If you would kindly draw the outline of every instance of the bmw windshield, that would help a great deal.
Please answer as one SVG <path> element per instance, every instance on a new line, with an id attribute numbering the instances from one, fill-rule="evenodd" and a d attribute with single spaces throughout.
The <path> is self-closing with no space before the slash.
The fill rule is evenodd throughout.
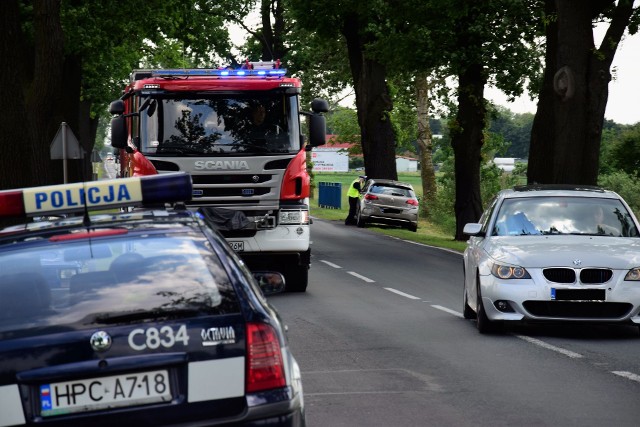
<path id="1" fill-rule="evenodd" d="M 141 150 L 145 155 L 170 156 L 242 155 L 295 153 L 301 150 L 297 97 L 281 93 L 272 93 L 254 92 L 246 94 L 204 94 L 200 93 L 178 94 L 174 93 L 158 95 L 151 98 L 140 98 L 140 134 Z"/>
<path id="2" fill-rule="evenodd" d="M 583 235 L 597 235 L 619 237 L 638 237 L 638 231 L 630 214 L 622 203 L 616 199 L 576 197 L 532 197 L 506 199 L 500 207 L 492 233 L 493 236 L 578 234 Z"/>

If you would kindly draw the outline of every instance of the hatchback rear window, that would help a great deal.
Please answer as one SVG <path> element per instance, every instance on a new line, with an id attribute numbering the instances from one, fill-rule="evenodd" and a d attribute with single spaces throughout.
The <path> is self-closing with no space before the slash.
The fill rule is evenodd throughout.
<path id="1" fill-rule="evenodd" d="M 404 187 L 384 185 L 373 185 L 370 191 L 371 193 L 402 197 L 409 197 L 407 198 L 413 197 L 412 191 Z"/>
<path id="2" fill-rule="evenodd" d="M 161 234 L 116 236 L 102 239 L 82 240 L 32 245 L 24 250 L 0 251 L 0 331 L 5 331 L 40 326 L 112 323 L 131 315 L 151 312 L 157 317 L 178 315 L 183 316 L 203 314 L 223 314 L 240 312 L 234 289 L 224 268 L 204 237 L 194 234 L 183 233 L 176 235 Z"/>

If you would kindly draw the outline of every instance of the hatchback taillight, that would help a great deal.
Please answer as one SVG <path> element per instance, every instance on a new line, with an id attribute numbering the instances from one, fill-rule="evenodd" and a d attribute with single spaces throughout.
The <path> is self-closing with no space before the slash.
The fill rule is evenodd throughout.
<path id="1" fill-rule="evenodd" d="M 379 199 L 378 196 L 371 194 L 367 194 L 364 196 L 365 200 L 377 200 Z"/>
<path id="2" fill-rule="evenodd" d="M 410 205 L 417 206 L 419 205 L 418 201 L 414 199 L 410 199 L 405 202 Z"/>
<path id="3" fill-rule="evenodd" d="M 247 368 L 246 389 L 247 393 L 257 392 L 269 389 L 285 387 L 286 383 L 281 350 L 277 334 L 270 325 L 259 323 L 247 323 Z"/>

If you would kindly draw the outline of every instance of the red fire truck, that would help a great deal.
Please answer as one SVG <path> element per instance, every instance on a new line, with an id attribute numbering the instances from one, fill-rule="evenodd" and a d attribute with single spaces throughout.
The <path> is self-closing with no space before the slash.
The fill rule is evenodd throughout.
<path id="1" fill-rule="evenodd" d="M 111 124 L 113 147 L 120 149 L 121 177 L 180 171 L 190 172 L 193 182 L 193 196 L 188 207 L 199 210 L 204 219 L 215 223 L 230 245 L 245 261 L 250 268 L 278 270 L 285 276 L 287 290 L 302 292 L 307 289 L 310 260 L 310 222 L 309 207 L 310 179 L 306 169 L 306 151 L 325 143 L 325 118 L 322 113 L 329 111 L 326 100 L 314 99 L 310 112 L 302 112 L 298 103 L 302 85 L 299 79 L 286 76 L 286 70 L 279 67 L 279 62 L 247 62 L 239 69 L 178 69 L 134 70 L 120 100 L 111 103 L 110 112 L 115 115 Z M 306 116 L 308 123 L 308 140 L 302 133 L 300 116 Z"/>

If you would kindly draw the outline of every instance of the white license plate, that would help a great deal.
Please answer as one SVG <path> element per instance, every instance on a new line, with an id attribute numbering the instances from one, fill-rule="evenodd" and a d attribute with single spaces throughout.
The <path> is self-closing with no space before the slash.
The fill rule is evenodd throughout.
<path id="1" fill-rule="evenodd" d="M 172 400 L 167 369 L 148 372 L 136 373 L 82 380 L 55 383 L 40 385 L 40 397 L 41 415 L 45 417 L 55 415 L 90 411 L 113 407 L 131 406 Z"/>
<path id="2" fill-rule="evenodd" d="M 244 251 L 244 242 L 242 241 L 230 241 L 228 242 L 232 249 L 237 252 Z"/>

